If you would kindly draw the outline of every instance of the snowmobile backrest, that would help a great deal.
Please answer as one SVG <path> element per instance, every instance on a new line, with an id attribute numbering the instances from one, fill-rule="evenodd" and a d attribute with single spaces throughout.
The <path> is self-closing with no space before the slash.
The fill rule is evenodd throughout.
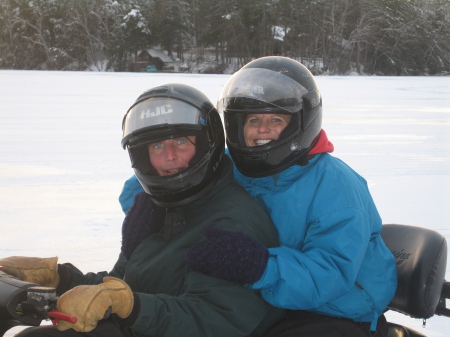
<path id="1" fill-rule="evenodd" d="M 447 255 L 447 244 L 444 236 L 437 232 L 426 228 L 404 225 L 388 224 L 383 226 L 381 235 L 386 244 L 395 257 L 397 265 L 398 285 L 394 298 L 387 308 L 416 318 L 426 319 L 434 315 L 441 297 L 441 293 L 443 288 L 446 269 Z"/>

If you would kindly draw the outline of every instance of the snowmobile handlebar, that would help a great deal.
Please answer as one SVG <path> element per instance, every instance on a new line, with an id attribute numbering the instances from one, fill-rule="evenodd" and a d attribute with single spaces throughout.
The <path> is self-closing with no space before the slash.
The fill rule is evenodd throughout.
<path id="1" fill-rule="evenodd" d="M 51 320 L 54 326 L 61 320 L 76 323 L 76 317 L 65 314 L 56 310 L 57 297 L 55 288 L 43 287 L 33 283 L 26 282 L 0 271 L 0 336 L 3 336 L 4 332 L 13 326 L 19 325 L 32 326 L 37 326 L 41 324 L 42 320 Z"/>

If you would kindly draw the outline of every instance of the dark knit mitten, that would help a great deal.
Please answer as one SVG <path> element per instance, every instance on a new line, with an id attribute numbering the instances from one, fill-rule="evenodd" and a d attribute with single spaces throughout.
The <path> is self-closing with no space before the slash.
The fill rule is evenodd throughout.
<path id="1" fill-rule="evenodd" d="M 146 192 L 142 192 L 137 194 L 131 207 L 124 220 L 122 228 L 122 245 L 121 250 L 127 259 L 129 259 L 134 250 L 142 241 L 150 235 L 159 232 L 164 223 L 165 212 L 165 208 L 156 205 L 151 198 Z"/>
<path id="2" fill-rule="evenodd" d="M 263 274 L 267 264 L 269 255 L 268 249 L 254 239 L 241 233 L 224 230 L 211 226 L 204 229 L 204 233 L 207 238 L 206 240 L 194 245 L 187 250 L 185 262 L 193 269 L 213 277 L 245 284 L 253 283 L 259 280 Z"/>

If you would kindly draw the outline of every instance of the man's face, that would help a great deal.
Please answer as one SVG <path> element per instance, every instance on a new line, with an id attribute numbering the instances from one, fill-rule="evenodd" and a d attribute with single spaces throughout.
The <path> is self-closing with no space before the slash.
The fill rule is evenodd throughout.
<path id="1" fill-rule="evenodd" d="M 195 154 L 196 149 L 195 144 L 196 136 L 188 136 L 172 139 L 168 139 L 163 141 L 152 143 L 148 145 L 148 151 L 150 159 L 150 162 L 160 176 L 166 176 L 175 174 L 187 168 L 191 159 L 192 159 Z"/>
<path id="2" fill-rule="evenodd" d="M 253 147 L 263 145 L 273 140 L 278 140 L 280 134 L 285 128 L 289 123 L 291 119 L 291 115 L 277 114 L 251 114 L 247 116 L 244 127 L 244 138 L 247 146 Z"/>

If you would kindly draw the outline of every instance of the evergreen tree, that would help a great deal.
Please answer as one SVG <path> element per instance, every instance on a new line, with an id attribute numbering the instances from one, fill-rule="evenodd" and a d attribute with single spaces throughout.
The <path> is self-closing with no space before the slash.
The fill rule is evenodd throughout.
<path id="1" fill-rule="evenodd" d="M 102 70 L 125 71 L 141 49 L 162 47 L 171 56 L 183 62 L 199 63 L 208 61 L 216 64 L 210 71 L 219 72 L 227 68 L 235 70 L 255 58 L 268 55 L 289 56 L 304 63 L 315 72 L 334 74 L 347 74 L 351 72 L 386 75 L 448 74 L 450 70 L 450 4 L 448 0 L 193 0 L 2 0 L 0 4 L 0 69 Z"/>

